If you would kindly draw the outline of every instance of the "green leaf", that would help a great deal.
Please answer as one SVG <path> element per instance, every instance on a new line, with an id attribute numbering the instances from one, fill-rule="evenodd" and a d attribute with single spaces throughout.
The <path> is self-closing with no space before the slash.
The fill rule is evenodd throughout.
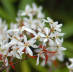
<path id="1" fill-rule="evenodd" d="M 9 15 L 11 19 L 14 19 L 15 17 L 15 11 L 13 6 L 10 0 L 1 0 L 2 4 L 4 8 L 4 9 L 8 15 Z"/>
<path id="2" fill-rule="evenodd" d="M 31 65 L 36 71 L 37 72 L 48 72 L 46 68 L 39 65 L 37 67 L 36 62 L 36 60 L 32 59 L 29 59 L 29 64 L 31 64 Z"/>
<path id="3" fill-rule="evenodd" d="M 52 72 L 69 72 L 69 70 L 65 67 L 61 67 L 56 69 Z"/>
<path id="4" fill-rule="evenodd" d="M 64 44 L 63 44 L 65 48 L 67 48 L 66 52 L 65 50 L 65 55 L 69 57 L 73 57 L 73 44 L 69 42 L 64 42 Z"/>
<path id="5" fill-rule="evenodd" d="M 20 67 L 21 65 L 21 72 L 30 72 L 30 68 L 29 65 L 25 59 L 21 64 Z"/>
<path id="6" fill-rule="evenodd" d="M 30 4 L 30 5 L 35 1 L 33 0 L 21 0 L 19 5 L 19 9 L 24 9 L 25 7 L 25 5 Z"/>
<path id="7" fill-rule="evenodd" d="M 68 21 L 70 22 L 67 22 L 65 26 L 62 28 L 64 29 L 62 29 L 65 34 L 65 38 L 67 38 L 73 35 L 73 21 Z"/>
<path id="8" fill-rule="evenodd" d="M 1 8 L 0 9 L 0 16 L 5 19 L 9 19 L 9 18 L 6 12 Z"/>

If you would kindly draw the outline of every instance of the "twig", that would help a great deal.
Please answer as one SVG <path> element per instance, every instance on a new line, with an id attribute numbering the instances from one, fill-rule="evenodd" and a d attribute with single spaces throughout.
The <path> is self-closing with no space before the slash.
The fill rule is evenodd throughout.
<path id="1" fill-rule="evenodd" d="M 4 70 L 10 66 L 11 65 L 5 66 L 4 65 L 0 68 L 0 72 L 4 71 Z M 26 59 L 23 59 L 13 64 L 14 65 L 15 65 L 22 62 L 22 61 Z"/>

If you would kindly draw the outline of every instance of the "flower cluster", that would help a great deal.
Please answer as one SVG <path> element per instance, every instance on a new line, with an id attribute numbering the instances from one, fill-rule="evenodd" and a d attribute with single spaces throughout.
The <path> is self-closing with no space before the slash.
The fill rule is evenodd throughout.
<path id="1" fill-rule="evenodd" d="M 57 59 L 57 60 L 62 61 L 63 61 L 64 58 L 62 57 L 64 56 L 63 51 L 67 49 L 62 46 L 63 41 L 63 37 L 64 33 L 61 32 L 61 30 L 62 24 L 58 24 L 58 21 L 54 22 L 51 18 L 47 17 L 47 19 L 43 19 L 45 18 L 45 16 L 42 12 L 42 7 L 40 7 L 38 8 L 33 2 L 32 7 L 28 5 L 26 5 L 25 10 L 19 11 L 18 13 L 18 17 L 16 18 L 17 24 L 15 24 L 11 23 L 10 29 L 8 29 L 6 24 L 4 23 L 6 22 L 2 22 L 1 18 L 0 21 L 0 61 L 5 62 L 3 63 L 7 66 L 9 63 L 10 62 L 15 58 L 20 59 L 22 59 L 22 55 L 24 54 L 31 57 L 35 58 L 36 56 L 37 60 L 37 65 L 39 64 L 39 60 L 42 59 L 41 65 L 42 64 L 44 66 L 46 64 L 52 65 L 49 63 L 51 63 Z"/>

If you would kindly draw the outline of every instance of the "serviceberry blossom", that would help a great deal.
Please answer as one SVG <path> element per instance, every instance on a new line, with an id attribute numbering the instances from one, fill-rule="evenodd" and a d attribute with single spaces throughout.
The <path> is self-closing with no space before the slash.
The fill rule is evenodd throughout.
<path id="1" fill-rule="evenodd" d="M 37 64 L 41 63 L 42 66 L 45 66 L 47 64 L 51 66 L 54 63 L 52 62 L 56 60 L 63 61 L 64 59 L 64 55 L 63 51 L 64 51 L 67 49 L 62 46 L 64 33 L 61 32 L 61 30 L 62 24 L 58 24 L 57 20 L 55 23 L 50 17 L 47 17 L 47 19 L 43 19 L 45 18 L 45 16 L 42 12 L 42 7 L 37 7 L 35 3 L 33 3 L 32 6 L 28 5 L 26 5 L 25 10 L 19 10 L 18 15 L 18 17 L 16 19 L 17 23 L 16 24 L 12 23 L 11 22 L 10 29 L 8 29 L 6 23 L 4 22 L 2 22 L 1 18 L 0 21 L 0 61 L 1 61 L 6 65 L 4 66 L 8 66 L 10 61 L 11 63 L 15 58 L 21 60 L 22 60 L 24 55 L 35 58 L 36 56 L 37 60 L 36 59 L 37 63 L 35 64 L 39 65 Z M 41 58 L 42 62 L 40 62 L 40 60 Z M 12 64 L 11 66 L 13 67 Z"/>
<path id="2" fill-rule="evenodd" d="M 50 62 L 48 61 L 52 61 L 57 59 L 61 61 L 63 61 L 63 55 L 64 57 L 63 51 L 66 50 L 63 46 L 62 48 L 63 38 L 62 38 L 64 34 L 65 33 L 61 33 L 61 28 L 59 28 L 63 25 L 62 24 L 58 24 L 54 22 L 53 21 L 53 20 L 48 17 L 47 20 L 43 20 L 45 25 L 46 25 L 46 23 L 49 24 L 49 27 L 45 27 L 44 25 L 43 31 L 42 29 L 41 32 L 39 30 L 40 36 L 39 38 L 42 39 L 39 41 L 42 41 L 42 45 L 38 45 L 40 46 L 38 47 L 42 49 L 37 49 L 36 52 L 40 52 L 39 53 L 38 57 L 40 55 L 44 60 L 45 63 L 42 64 L 44 64 Z M 37 65 L 39 63 L 38 61 Z M 49 59 L 50 56 L 50 60 Z M 49 19 L 49 20 L 48 21 L 48 19 Z M 56 27 L 58 28 L 55 28 Z"/>

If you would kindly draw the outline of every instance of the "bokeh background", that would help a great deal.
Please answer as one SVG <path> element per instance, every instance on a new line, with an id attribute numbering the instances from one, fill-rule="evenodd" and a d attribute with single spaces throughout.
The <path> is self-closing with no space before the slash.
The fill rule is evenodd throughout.
<path id="1" fill-rule="evenodd" d="M 48 16 L 52 18 L 53 19 L 55 20 L 53 21 L 59 21 L 59 23 L 63 23 L 62 32 L 63 32 L 65 33 L 63 46 L 67 48 L 67 51 L 65 51 L 65 60 L 64 62 L 60 62 L 52 66 L 51 68 L 46 65 L 45 67 L 39 66 L 41 65 L 37 66 L 36 65 L 36 60 L 34 59 L 28 59 L 16 65 L 15 64 L 16 69 L 15 71 L 11 69 L 11 71 L 9 72 L 68 72 L 68 70 L 65 65 L 65 62 L 69 61 L 68 60 L 68 58 L 72 58 L 73 56 L 73 0 L 0 0 L 0 17 L 5 20 L 7 21 L 8 25 L 8 27 L 11 22 L 15 22 L 15 17 L 16 19 L 18 10 L 22 10 L 24 9 L 26 4 L 30 4 L 30 5 L 34 2 L 38 5 L 36 6 L 40 6 L 40 4 L 43 8 L 43 12 L 45 13 L 46 17 Z"/>

